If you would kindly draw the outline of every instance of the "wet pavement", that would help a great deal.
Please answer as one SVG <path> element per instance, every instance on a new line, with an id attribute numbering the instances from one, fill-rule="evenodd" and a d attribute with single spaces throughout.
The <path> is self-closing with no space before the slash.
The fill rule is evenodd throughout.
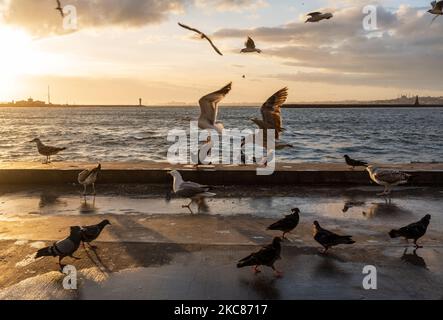
<path id="1" fill-rule="evenodd" d="M 99 196 L 83 198 L 75 186 L 68 185 L 54 188 L 44 186 L 0 188 L 0 299 L 272 299 L 443 299 L 443 221 L 442 202 L 443 188 L 398 188 L 390 201 L 376 196 L 380 189 L 376 187 L 355 187 L 346 189 L 278 187 L 220 187 L 216 189 L 217 197 L 209 201 L 201 214 L 192 215 L 180 206 L 187 200 L 174 199 L 170 202 L 165 200 L 166 186 L 145 185 L 108 185 L 99 187 Z M 78 255 L 83 259 L 77 262 L 66 259 L 65 263 L 73 264 L 79 272 L 79 288 L 75 291 L 62 290 L 62 276 L 53 258 L 34 260 L 33 256 L 36 250 L 66 236 L 69 226 L 93 224 L 106 218 L 114 224 L 102 234 L 96 251 L 80 249 Z M 292 207 L 299 207 L 302 212 L 300 225 L 284 244 L 282 259 L 276 265 L 285 272 L 283 279 L 276 279 L 270 270 L 263 269 L 263 273 L 255 277 L 249 269 L 236 270 L 236 262 L 260 246 L 269 242 L 278 233 L 266 231 L 266 227 L 277 218 L 289 213 Z M 420 219 L 427 214 L 433 215 L 428 235 L 421 240 L 425 248 L 415 251 L 402 240 L 390 240 L 386 232 Z M 316 219 L 332 231 L 354 235 L 356 245 L 336 248 L 326 256 L 319 253 L 320 247 L 312 238 L 312 223 Z M 378 273 L 378 290 L 364 290 L 362 269 L 367 265 L 376 265 Z"/>

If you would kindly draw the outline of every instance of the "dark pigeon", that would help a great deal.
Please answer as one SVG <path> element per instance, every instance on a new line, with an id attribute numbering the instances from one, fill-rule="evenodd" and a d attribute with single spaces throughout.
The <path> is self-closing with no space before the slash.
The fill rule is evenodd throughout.
<path id="1" fill-rule="evenodd" d="M 300 210 L 297 208 L 293 209 L 292 210 L 292 214 L 287 216 L 283 219 L 275 223 L 268 227 L 268 230 L 271 230 L 282 231 L 283 233 L 282 239 L 286 239 L 286 234 L 291 232 L 292 231 L 298 226 L 300 219 Z"/>
<path id="2" fill-rule="evenodd" d="M 41 249 L 36 253 L 35 259 L 42 257 L 59 257 L 59 264 L 62 269 L 63 267 L 61 261 L 66 257 L 70 257 L 78 260 L 80 259 L 73 256 L 73 255 L 78 249 L 82 240 L 81 235 L 81 228 L 77 226 L 75 227 L 71 227 L 70 232 L 70 236 L 63 240 L 56 242 L 52 246 Z"/>
<path id="3" fill-rule="evenodd" d="M 277 277 L 281 277 L 282 273 L 276 269 L 274 265 L 277 260 L 281 259 L 281 246 L 282 238 L 276 237 L 270 245 L 265 246 L 260 250 L 254 253 L 243 259 L 237 264 L 237 268 L 241 268 L 250 266 L 254 267 L 253 269 L 254 273 L 258 273 L 262 272 L 258 269 L 260 266 L 264 266 L 271 267 L 274 271 Z"/>
<path id="4" fill-rule="evenodd" d="M 356 242 L 352 240 L 352 236 L 341 236 L 329 231 L 324 229 L 320 226 L 319 222 L 315 221 L 314 224 L 314 238 L 318 243 L 322 245 L 325 249 L 323 253 L 325 253 L 332 247 L 344 244 L 346 244 L 350 245 L 355 243 Z"/>
<path id="5" fill-rule="evenodd" d="M 344 156 L 344 157 L 346 161 L 347 165 L 351 166 L 354 170 L 357 167 L 368 167 L 368 163 L 363 161 L 355 160 L 351 158 L 347 155 Z"/>
<path id="6" fill-rule="evenodd" d="M 109 220 L 105 220 L 100 223 L 96 225 L 89 226 L 85 226 L 81 227 L 81 239 L 83 243 L 87 243 L 89 244 L 97 239 L 100 235 L 105 227 L 111 224 Z"/>
<path id="7" fill-rule="evenodd" d="M 398 230 L 392 230 L 389 234 L 391 238 L 395 238 L 402 237 L 409 241 L 410 239 L 414 240 L 414 243 L 417 249 L 422 247 L 417 244 L 417 241 L 425 235 L 427 231 L 431 219 L 431 215 L 427 215 L 418 222 L 409 225 Z"/>

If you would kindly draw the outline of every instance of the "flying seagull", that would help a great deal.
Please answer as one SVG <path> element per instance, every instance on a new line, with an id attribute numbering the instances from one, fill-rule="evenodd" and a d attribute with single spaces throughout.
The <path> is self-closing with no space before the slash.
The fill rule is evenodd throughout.
<path id="1" fill-rule="evenodd" d="M 82 185 L 84 186 L 84 191 L 83 195 L 85 195 L 86 197 L 87 186 L 92 185 L 93 189 L 93 195 L 96 195 L 95 184 L 97 180 L 99 174 L 101 170 L 101 165 L 100 163 L 97 167 L 91 170 L 85 170 L 79 174 L 78 178 L 78 182 Z"/>
<path id="2" fill-rule="evenodd" d="M 414 245 L 415 243 L 416 248 L 423 248 L 417 244 L 417 241 L 425 235 L 427 231 L 432 216 L 428 214 L 422 219 L 418 222 L 409 225 L 398 230 L 392 230 L 389 234 L 391 238 L 395 238 L 402 237 L 406 239 L 409 242 L 410 239 L 414 240 Z"/>
<path id="3" fill-rule="evenodd" d="M 205 197 L 206 198 L 217 196 L 213 193 L 210 193 L 211 188 L 210 186 L 202 185 L 197 183 L 184 181 L 181 175 L 178 171 L 175 170 L 168 173 L 173 177 L 173 190 L 174 194 L 180 197 L 187 198 L 191 199 L 191 201 L 188 205 L 184 205 L 183 208 L 188 208 L 192 215 L 193 213 L 191 206 L 195 201 L 200 206 L 204 201 Z"/>
<path id="4" fill-rule="evenodd" d="M 70 257 L 77 260 L 81 260 L 73 256 L 78 249 L 80 245 L 81 241 L 81 228 L 77 226 L 70 228 L 70 235 L 66 239 L 56 242 L 52 246 L 41 249 L 36 253 L 35 259 L 42 257 L 59 257 L 59 264 L 61 269 L 63 269 L 61 262 L 65 257 Z"/>
<path id="5" fill-rule="evenodd" d="M 434 14 L 435 16 L 432 21 L 431 24 L 435 21 L 438 17 L 443 15 L 443 0 L 441 1 L 435 1 L 431 2 L 432 9 L 427 11 L 429 12 L 428 13 Z"/>
<path id="6" fill-rule="evenodd" d="M 298 226 L 300 218 L 299 213 L 300 215 L 300 210 L 297 208 L 291 210 L 293 214 L 287 216 L 283 219 L 275 223 L 268 227 L 268 230 L 275 230 L 282 231 L 283 233 L 282 239 L 286 239 L 286 234 L 291 232 L 292 231 Z"/>
<path id="7" fill-rule="evenodd" d="M 261 272 L 259 269 L 260 266 L 264 266 L 271 267 L 274 271 L 277 277 L 281 277 L 282 273 L 275 268 L 275 264 L 277 260 L 281 259 L 281 246 L 282 238 L 276 237 L 270 245 L 265 246 L 260 250 L 239 261 L 236 268 L 241 268 L 250 266 L 253 267 L 253 272 L 257 274 Z"/>
<path id="8" fill-rule="evenodd" d="M 384 192 L 380 194 L 381 196 L 386 195 L 390 195 L 391 191 L 392 191 L 392 187 L 408 183 L 411 177 L 411 175 L 397 170 L 385 169 L 378 168 L 370 165 L 367 169 L 372 180 L 379 185 L 384 186 L 385 188 Z"/>
<path id="9" fill-rule="evenodd" d="M 323 253 L 326 253 L 329 249 L 329 248 L 343 244 L 345 244 L 350 245 L 355 243 L 356 242 L 352 240 L 352 236 L 341 236 L 322 228 L 319 223 L 319 222 L 315 221 L 314 224 L 314 239 L 325 248 Z"/>
<path id="10" fill-rule="evenodd" d="M 250 37 L 249 36 L 247 40 L 245 43 L 245 48 L 241 50 L 241 53 L 251 53 L 255 52 L 258 53 L 262 53 L 262 50 L 261 50 L 257 48 L 256 47 L 254 40 Z"/>
<path id="11" fill-rule="evenodd" d="M 283 88 L 277 92 L 266 101 L 261 108 L 262 120 L 255 118 L 251 119 L 254 123 L 258 125 L 260 129 L 265 130 L 270 129 L 274 129 L 276 132 L 276 137 L 277 141 L 280 137 L 280 133 L 284 131 L 283 127 L 281 111 L 281 106 L 286 102 L 288 95 L 288 88 Z"/>
<path id="12" fill-rule="evenodd" d="M 313 13 L 309 13 L 308 16 L 310 16 L 306 21 L 305 23 L 311 22 L 311 23 L 323 21 L 321 20 L 328 20 L 332 18 L 333 18 L 333 14 L 331 13 L 311 12 Z"/>
<path id="13" fill-rule="evenodd" d="M 56 6 L 55 10 L 59 11 L 63 19 L 65 17 L 62 6 L 61 7 L 61 3 L 60 0 L 56 0 L 57 4 L 57 8 Z"/>
<path id="14" fill-rule="evenodd" d="M 50 157 L 55 155 L 62 151 L 66 150 L 66 148 L 61 148 L 57 147 L 47 146 L 42 143 L 40 139 L 37 138 L 29 142 L 34 143 L 38 144 L 37 145 L 38 151 L 41 155 L 46 156 L 46 164 L 52 163 L 51 162 Z"/>
<path id="15" fill-rule="evenodd" d="M 221 134 L 224 128 L 222 123 L 217 122 L 218 110 L 218 105 L 232 89 L 232 82 L 221 89 L 205 96 L 200 99 L 199 103 L 201 111 L 200 116 L 198 122 L 199 128 L 203 130 L 214 130 Z"/>
<path id="16" fill-rule="evenodd" d="M 344 157 L 347 164 L 348 165 L 352 167 L 354 170 L 357 167 L 368 167 L 368 163 L 359 160 L 355 160 L 351 158 L 347 155 L 344 156 Z"/>
<path id="17" fill-rule="evenodd" d="M 96 225 L 86 226 L 81 227 L 81 239 L 83 243 L 83 245 L 87 242 L 90 246 L 90 243 L 96 240 L 100 235 L 106 226 L 111 225 L 110 221 L 108 220 L 103 220 L 102 222 Z M 94 248 L 96 247 L 92 246 L 90 247 Z"/>
<path id="18" fill-rule="evenodd" d="M 207 35 L 200 31 L 194 28 L 188 26 L 181 23 L 178 23 L 179 26 L 183 28 L 194 32 L 200 35 L 201 39 L 205 39 L 209 42 L 212 47 L 219 55 L 223 56 L 223 55 L 219 49 L 215 46 L 213 42 Z"/>

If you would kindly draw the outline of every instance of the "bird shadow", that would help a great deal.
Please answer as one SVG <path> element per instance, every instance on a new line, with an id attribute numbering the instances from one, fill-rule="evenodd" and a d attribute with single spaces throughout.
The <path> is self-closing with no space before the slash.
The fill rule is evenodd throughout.
<path id="1" fill-rule="evenodd" d="M 92 202 L 88 202 L 87 198 L 85 196 L 79 208 L 79 213 L 82 215 L 92 215 L 97 213 L 96 202 L 96 198 L 94 195 Z"/>
<path id="2" fill-rule="evenodd" d="M 83 244 L 83 248 L 89 260 L 105 275 L 106 275 L 112 272 L 111 271 L 108 266 L 104 263 L 97 251 L 97 248 L 95 248 L 89 245 L 88 249 L 84 242 Z M 94 259 L 90 252 L 91 251 L 92 252 L 97 260 L 97 261 Z"/>
<path id="3" fill-rule="evenodd" d="M 418 252 L 418 249 L 414 249 L 413 253 L 408 253 L 409 249 L 410 248 L 405 248 L 405 250 L 401 259 L 404 262 L 426 270 L 429 270 L 426 262 L 424 258 L 418 255 L 417 250 Z"/>
<path id="4" fill-rule="evenodd" d="M 41 209 L 53 206 L 61 205 L 62 204 L 66 204 L 66 202 L 64 201 L 59 200 L 60 196 L 61 195 L 50 191 L 45 191 L 40 194 L 39 208 Z"/>

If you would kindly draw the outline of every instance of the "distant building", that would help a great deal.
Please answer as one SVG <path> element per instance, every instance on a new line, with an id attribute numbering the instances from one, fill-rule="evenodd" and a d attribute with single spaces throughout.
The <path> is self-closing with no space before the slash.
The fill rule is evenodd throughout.
<path id="1" fill-rule="evenodd" d="M 416 96 L 415 104 L 413 105 L 417 106 L 420 106 L 419 96 Z"/>
<path id="2" fill-rule="evenodd" d="M 42 101 L 34 100 L 34 99 L 30 97 L 28 100 L 16 101 L 14 105 L 20 107 L 42 107 L 46 106 L 46 102 Z"/>

